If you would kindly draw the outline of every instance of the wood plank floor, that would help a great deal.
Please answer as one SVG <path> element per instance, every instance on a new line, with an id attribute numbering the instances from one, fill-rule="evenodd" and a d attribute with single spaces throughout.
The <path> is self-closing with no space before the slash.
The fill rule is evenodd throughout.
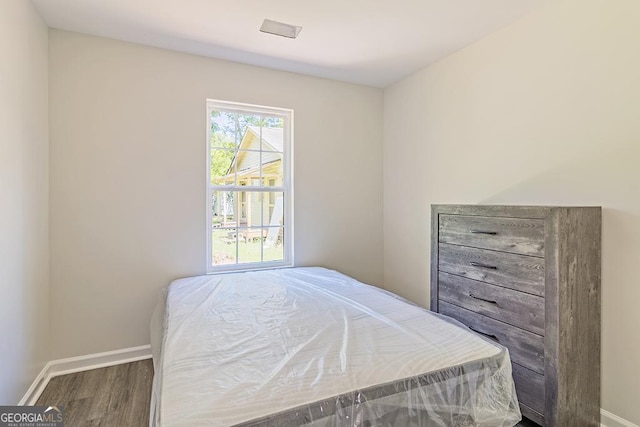
<path id="1" fill-rule="evenodd" d="M 153 369 L 153 362 L 149 359 L 140 361 L 55 377 L 51 380 L 36 403 L 38 405 L 62 405 L 64 409 L 64 415 L 65 427 L 80 427 L 89 426 L 146 427 L 149 423 L 149 410 Z"/>
<path id="2" fill-rule="evenodd" d="M 146 427 L 149 423 L 149 410 L 153 369 L 151 359 L 82 372 L 52 378 L 38 400 L 36 405 L 64 405 L 65 427 L 112 427 Z M 536 425 L 522 422 L 517 427 L 528 427 Z"/>

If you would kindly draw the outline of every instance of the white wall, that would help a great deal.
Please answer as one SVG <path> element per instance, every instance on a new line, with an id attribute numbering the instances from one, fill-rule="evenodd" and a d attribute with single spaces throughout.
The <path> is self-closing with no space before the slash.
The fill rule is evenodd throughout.
<path id="1" fill-rule="evenodd" d="M 635 0 L 567 0 L 558 2 L 417 73 L 385 90 L 384 107 L 384 286 L 423 305 L 428 305 L 430 204 L 449 203 L 598 205 L 603 206 L 602 408 L 640 425 L 638 390 L 640 383 L 640 290 L 637 267 L 640 252 L 640 3 Z"/>
<path id="2" fill-rule="evenodd" d="M 382 283 L 382 90 L 265 69 L 56 30 L 50 30 L 51 197 L 51 263 L 53 358 L 105 351 L 149 343 L 148 324 L 157 291 L 175 278 L 206 273 L 205 231 L 206 121 L 205 99 L 210 98 L 295 109 L 295 252 L 297 265 L 321 265 L 337 269 L 372 284 Z"/>
<path id="3" fill-rule="evenodd" d="M 49 296 L 48 213 L 48 172 L 47 29 L 29 1 L 0 0 L 0 309 L 0 405 L 12 405 L 19 401 L 48 358 L 48 300 Z"/>

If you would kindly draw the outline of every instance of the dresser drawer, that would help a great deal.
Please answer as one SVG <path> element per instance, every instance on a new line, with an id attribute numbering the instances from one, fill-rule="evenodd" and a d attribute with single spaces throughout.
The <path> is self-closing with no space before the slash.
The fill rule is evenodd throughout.
<path id="1" fill-rule="evenodd" d="M 518 400 L 519 402 L 540 413 L 544 413 L 545 393 L 544 376 L 530 370 L 522 366 L 515 363 L 512 363 L 513 378 L 515 383 Z"/>
<path id="2" fill-rule="evenodd" d="M 540 335 L 544 335 L 544 298 L 528 294 L 449 274 L 440 271 L 439 276 L 439 299 L 495 319 Z"/>
<path id="3" fill-rule="evenodd" d="M 533 256 L 544 257 L 544 221 L 535 219 L 452 215 L 442 214 L 439 217 L 439 242 L 476 247 Z"/>
<path id="4" fill-rule="evenodd" d="M 547 425 L 543 414 L 536 411 L 525 405 L 520 402 L 520 406 L 521 412 L 523 417 L 525 417 L 543 427 Z"/>
<path id="5" fill-rule="evenodd" d="M 540 258 L 463 246 L 441 243 L 438 250 L 438 256 L 439 270 L 449 273 L 509 288 L 539 296 L 544 296 L 544 283 L 545 276 L 544 259 Z"/>
<path id="6" fill-rule="evenodd" d="M 540 374 L 544 374 L 544 356 L 543 337 L 513 326 L 504 323 L 440 300 L 439 305 L 439 312 L 445 315 L 455 318 L 473 330 L 491 338 L 509 349 L 511 360 Z"/>

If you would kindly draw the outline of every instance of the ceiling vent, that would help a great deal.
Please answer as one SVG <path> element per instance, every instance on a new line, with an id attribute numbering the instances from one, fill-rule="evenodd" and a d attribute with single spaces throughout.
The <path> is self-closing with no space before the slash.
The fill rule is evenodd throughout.
<path id="1" fill-rule="evenodd" d="M 265 19 L 259 31 L 266 33 L 280 36 L 288 38 L 295 39 L 298 35 L 302 29 L 302 27 L 279 22 L 267 19 Z"/>

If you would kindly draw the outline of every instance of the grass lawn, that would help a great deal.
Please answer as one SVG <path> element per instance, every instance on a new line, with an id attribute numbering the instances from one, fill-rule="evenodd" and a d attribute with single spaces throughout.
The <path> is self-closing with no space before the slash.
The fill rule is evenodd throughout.
<path id="1" fill-rule="evenodd" d="M 284 256 L 283 245 L 281 244 L 269 247 L 263 246 L 265 242 L 259 239 L 251 240 L 246 242 L 242 239 L 239 240 L 237 253 L 238 257 L 238 263 L 242 263 L 266 261 L 274 261 L 283 260 Z M 229 264 L 234 264 L 236 261 L 236 244 L 234 239 L 229 239 L 229 230 L 214 230 L 213 235 L 213 257 L 214 265 Z"/>

